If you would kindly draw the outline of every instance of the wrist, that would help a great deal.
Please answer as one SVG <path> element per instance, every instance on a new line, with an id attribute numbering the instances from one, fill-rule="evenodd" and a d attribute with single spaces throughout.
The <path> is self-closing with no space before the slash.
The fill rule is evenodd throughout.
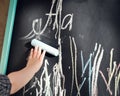
<path id="1" fill-rule="evenodd" d="M 32 66 L 27 66 L 24 68 L 28 73 L 29 74 L 30 74 L 34 76 L 36 73 L 36 68 Z"/>

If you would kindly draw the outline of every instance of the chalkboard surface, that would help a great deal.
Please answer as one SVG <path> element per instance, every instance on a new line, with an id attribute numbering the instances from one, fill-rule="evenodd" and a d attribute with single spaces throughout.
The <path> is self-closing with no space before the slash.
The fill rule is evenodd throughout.
<path id="1" fill-rule="evenodd" d="M 10 53 L 8 63 L 7 74 L 14 71 L 22 69 L 26 65 L 28 55 L 31 47 L 30 42 L 33 38 L 36 38 L 59 49 L 60 53 L 58 57 L 51 56 L 50 54 L 46 54 L 43 66 L 40 70 L 25 87 L 12 96 L 120 96 L 119 86 L 120 88 L 120 63 L 119 65 L 120 57 L 120 0 L 18 0 L 13 31 L 11 47 L 10 48 Z"/>

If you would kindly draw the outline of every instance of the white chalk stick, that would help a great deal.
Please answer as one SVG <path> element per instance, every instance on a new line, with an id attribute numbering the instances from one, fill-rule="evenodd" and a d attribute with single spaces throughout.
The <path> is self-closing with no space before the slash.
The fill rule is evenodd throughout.
<path id="1" fill-rule="evenodd" d="M 51 54 L 55 56 L 58 56 L 59 54 L 59 53 L 58 49 L 55 48 L 40 41 L 36 39 L 34 39 L 31 41 L 31 45 L 35 47 L 36 46 L 37 46 Z"/>

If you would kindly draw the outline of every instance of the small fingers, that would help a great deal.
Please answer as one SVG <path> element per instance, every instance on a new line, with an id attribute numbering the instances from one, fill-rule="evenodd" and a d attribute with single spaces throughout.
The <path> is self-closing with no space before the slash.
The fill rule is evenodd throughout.
<path id="1" fill-rule="evenodd" d="M 41 55 L 41 49 L 42 48 L 38 47 L 38 51 L 36 56 L 37 56 L 38 59 Z"/>
<path id="2" fill-rule="evenodd" d="M 46 51 L 45 50 L 42 52 L 40 47 L 36 46 L 35 47 L 33 51 L 32 49 L 31 56 L 33 56 L 33 58 L 40 58 L 41 60 L 42 62 L 45 56 Z"/>
<path id="3" fill-rule="evenodd" d="M 33 58 L 36 58 L 38 51 L 38 46 L 35 46 L 33 54 Z"/>
<path id="4" fill-rule="evenodd" d="M 31 59 L 33 56 L 33 47 L 30 51 L 29 57 L 27 58 Z"/>
<path id="5" fill-rule="evenodd" d="M 41 55 L 40 58 L 40 59 L 43 63 L 43 60 L 45 56 L 46 51 L 44 50 Z"/>

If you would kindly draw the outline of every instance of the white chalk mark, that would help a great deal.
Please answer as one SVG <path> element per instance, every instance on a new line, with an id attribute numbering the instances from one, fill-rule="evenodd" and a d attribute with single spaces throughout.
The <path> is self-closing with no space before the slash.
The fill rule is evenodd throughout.
<path id="1" fill-rule="evenodd" d="M 97 49 L 98 44 L 96 42 L 94 49 L 95 52 Z"/>
<path id="2" fill-rule="evenodd" d="M 49 13 L 44 14 L 48 16 L 48 17 L 44 26 L 43 27 L 42 29 L 42 18 L 33 20 L 32 25 L 32 31 L 27 35 L 21 38 L 24 39 L 30 39 L 34 37 L 34 38 L 38 37 L 36 38 L 40 38 L 40 36 L 42 33 L 43 35 L 45 31 L 48 26 L 52 26 L 52 30 L 56 30 L 56 33 L 55 38 L 57 38 L 57 34 L 59 30 L 60 33 L 62 28 L 64 31 L 69 25 L 69 32 L 72 28 L 73 16 L 73 14 L 69 14 L 65 15 L 66 16 L 62 19 L 64 20 L 61 20 L 62 10 L 62 6 L 63 0 L 52 0 L 52 3 Z M 56 7 L 56 10 L 53 14 L 53 8 Z M 65 20 L 67 19 L 69 18 L 68 22 L 65 24 Z M 37 25 L 38 31 L 36 31 L 35 26 L 36 25 Z M 54 17 L 54 21 L 52 20 L 53 18 L 51 17 Z"/>
<path id="3" fill-rule="evenodd" d="M 120 83 L 120 70 L 118 74 L 118 75 L 115 76 L 115 95 L 113 96 L 118 96 L 119 94 L 120 90 L 119 92 L 120 86 L 119 87 Z M 117 94 L 118 92 L 118 95 Z"/>
<path id="4" fill-rule="evenodd" d="M 98 60 L 97 64 L 96 69 L 95 82 L 94 88 L 97 88 L 97 83 L 99 70 L 101 62 L 103 57 L 104 49 L 102 48 L 100 55 L 98 59 Z"/>
<path id="5" fill-rule="evenodd" d="M 22 39 L 29 39 L 34 37 L 36 35 L 31 33 L 33 33 L 33 29 L 29 34 L 21 38 Z"/>
<path id="6" fill-rule="evenodd" d="M 100 51 L 101 48 L 101 45 L 100 44 L 98 49 L 93 63 L 93 70 L 92 70 L 92 85 L 91 85 L 92 86 L 91 94 L 92 96 L 97 96 L 98 94 L 97 94 L 98 92 L 97 91 L 98 89 L 97 89 L 97 79 L 98 79 L 98 73 L 99 73 L 100 64 L 100 65 L 103 57 L 103 52 L 104 52 L 103 47 L 102 50 Z M 100 53 L 100 52 L 102 52 Z M 99 56 L 99 57 L 98 57 Z"/>
<path id="7" fill-rule="evenodd" d="M 114 66 L 113 69 L 112 69 L 109 77 L 108 86 L 110 86 L 111 81 L 115 72 L 116 66 L 116 62 L 113 62 Z"/>
<path id="8" fill-rule="evenodd" d="M 46 59 L 45 61 L 45 67 L 44 65 L 45 75 L 44 81 L 45 83 L 45 87 L 43 91 L 43 92 L 45 95 L 46 96 L 52 96 L 53 94 L 52 95 L 52 90 L 50 86 L 50 79 L 51 75 L 48 75 L 48 70 L 47 65 L 49 65 L 48 61 Z"/>
<path id="9" fill-rule="evenodd" d="M 118 72 L 120 68 L 120 62 L 118 66 L 116 69 L 115 75 L 117 75 Z"/>
<path id="10" fill-rule="evenodd" d="M 108 74 L 110 79 L 110 75 L 112 71 L 112 67 L 113 59 L 113 53 L 114 49 L 112 47 L 110 54 L 110 64 L 109 69 L 110 67 Z"/>
<path id="11" fill-rule="evenodd" d="M 66 92 L 66 90 L 62 88 L 61 84 L 62 86 L 62 79 L 61 81 L 62 78 L 59 67 L 60 67 L 59 64 L 55 64 L 53 68 L 53 86 L 54 94 L 52 95 L 57 96 L 65 96 Z"/>
<path id="12" fill-rule="evenodd" d="M 74 73 L 75 75 L 74 71 L 75 73 L 74 66 L 73 53 L 72 44 L 72 40 L 70 36 L 69 35 L 70 43 L 70 51 L 71 55 L 72 67 L 72 78 L 71 87 L 71 91 L 70 96 L 72 96 L 73 89 L 74 81 Z"/>
<path id="13" fill-rule="evenodd" d="M 81 57 L 82 67 L 82 71 L 83 73 L 84 65 L 83 55 L 83 51 L 81 51 Z"/>
<path id="14" fill-rule="evenodd" d="M 76 96 L 80 96 L 80 92 L 79 89 L 80 91 L 79 87 L 77 75 L 77 47 L 75 41 L 74 37 L 73 39 L 72 37 L 74 47 L 75 53 L 75 62 L 74 60 L 75 68 L 75 81 L 77 89 L 78 94 L 77 92 L 78 95 Z"/>
<path id="15" fill-rule="evenodd" d="M 66 15 L 63 19 L 62 26 L 61 24 L 61 29 L 63 29 L 63 30 L 67 28 L 69 25 L 69 31 L 71 31 L 72 27 L 73 18 L 73 14 L 70 14 Z M 70 17 L 70 19 L 68 23 L 64 26 L 65 20 L 66 18 Z"/>
<path id="16" fill-rule="evenodd" d="M 75 41 L 76 40 L 72 37 L 73 38 L 69 37 L 70 39 L 70 50 L 71 54 L 72 66 L 72 78 L 71 91 L 70 96 L 72 96 L 72 94 L 74 82 L 75 80 L 75 84 L 77 89 L 77 96 L 80 96 L 80 89 L 81 85 L 80 87 L 78 83 L 77 72 L 77 47 Z M 74 56 L 73 53 L 73 49 L 71 48 L 74 48 Z"/>

